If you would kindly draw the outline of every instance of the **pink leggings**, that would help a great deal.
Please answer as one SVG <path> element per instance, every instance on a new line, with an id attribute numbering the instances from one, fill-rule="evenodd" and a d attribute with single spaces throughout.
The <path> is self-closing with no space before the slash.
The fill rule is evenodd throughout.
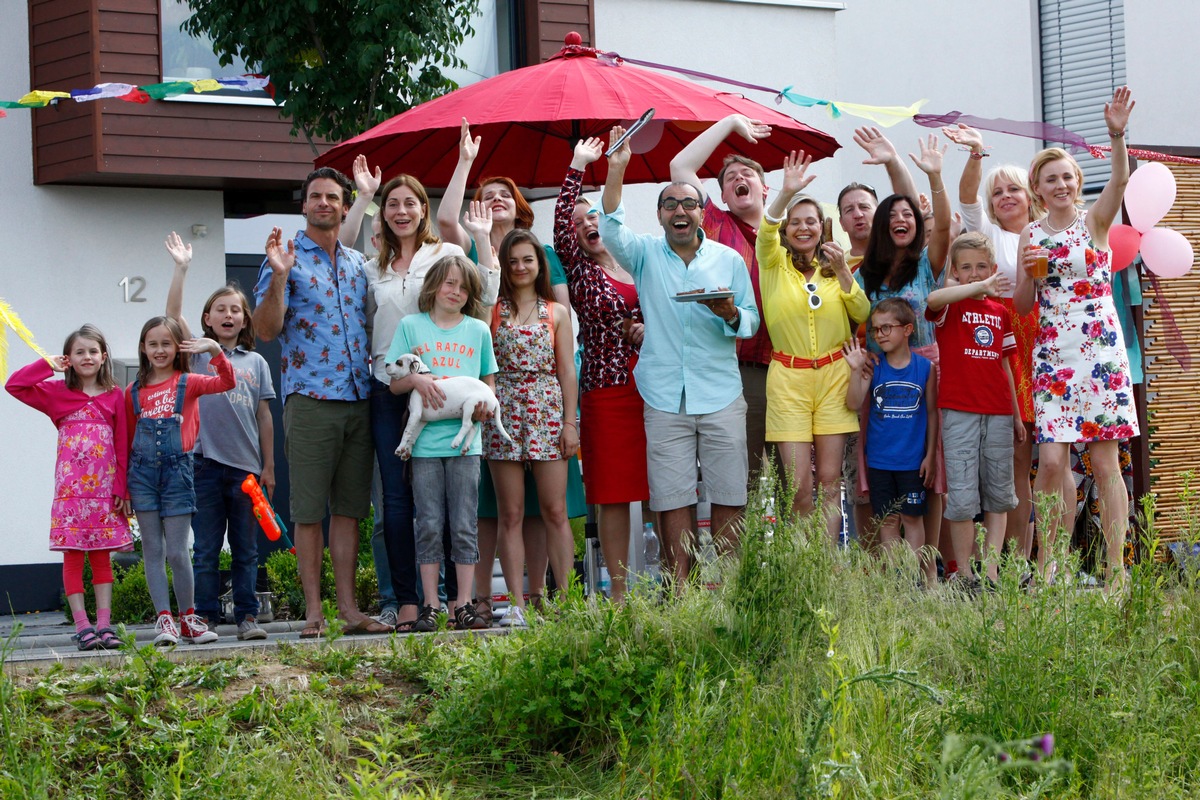
<path id="1" fill-rule="evenodd" d="M 85 554 L 90 562 L 92 571 L 93 585 L 113 584 L 113 576 L 110 558 L 111 550 L 64 550 L 63 579 L 65 593 L 69 596 L 73 594 L 80 594 L 84 593 L 83 578 L 83 571 Z"/>

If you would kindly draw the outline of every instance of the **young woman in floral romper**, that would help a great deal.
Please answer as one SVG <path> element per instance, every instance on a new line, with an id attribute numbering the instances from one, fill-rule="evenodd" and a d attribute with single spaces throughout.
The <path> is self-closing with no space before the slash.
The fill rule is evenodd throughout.
<path id="1" fill-rule="evenodd" d="M 530 231 L 516 228 L 505 237 L 500 248 L 501 281 L 498 301 L 493 312 L 493 339 L 497 362 L 496 391 L 501 410 L 501 420 L 512 441 L 504 441 L 491 423 L 486 429 L 486 450 L 499 506 L 499 546 L 501 566 L 515 611 L 504 618 L 508 624 L 520 625 L 524 618 L 523 580 L 525 556 L 522 528 L 524 513 L 524 470 L 527 463 L 533 473 L 545 526 L 550 564 L 557 586 L 566 587 L 573 567 L 574 544 L 566 512 L 567 459 L 577 450 L 579 441 L 576 418 L 577 386 L 574 365 L 570 319 L 566 309 L 552 300 L 545 250 Z"/>

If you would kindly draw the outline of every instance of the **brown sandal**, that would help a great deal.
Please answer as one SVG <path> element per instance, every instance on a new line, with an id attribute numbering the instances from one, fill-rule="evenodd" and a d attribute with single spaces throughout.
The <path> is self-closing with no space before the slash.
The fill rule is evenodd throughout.
<path id="1" fill-rule="evenodd" d="M 491 626 L 479 615 L 478 615 L 473 604 L 465 604 L 455 609 L 454 619 L 457 630 L 477 630 L 486 628 Z"/>
<path id="2" fill-rule="evenodd" d="M 485 597 L 473 599 L 473 610 L 476 617 L 483 622 L 483 627 L 491 627 L 494 622 L 494 613 L 491 600 L 490 598 Z"/>

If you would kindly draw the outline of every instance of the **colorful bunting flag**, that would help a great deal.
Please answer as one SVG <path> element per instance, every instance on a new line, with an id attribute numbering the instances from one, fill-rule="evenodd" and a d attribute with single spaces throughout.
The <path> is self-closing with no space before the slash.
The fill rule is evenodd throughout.
<path id="1" fill-rule="evenodd" d="M 191 92 L 199 93 L 223 90 L 234 90 L 244 92 L 264 91 L 271 92 L 270 77 L 256 75 L 245 75 L 236 77 L 188 81 L 173 81 L 139 87 L 122 83 L 101 83 L 89 89 L 74 89 L 68 92 L 35 90 L 28 93 L 16 101 L 0 101 L 0 108 L 41 108 L 58 101 L 70 99 L 76 102 L 88 102 L 105 99 L 118 99 L 128 102 L 147 103 L 152 99 L 159 100 Z M 0 118 L 7 116 L 0 111 Z"/>
<path id="2" fill-rule="evenodd" d="M 38 108 L 47 106 L 52 101 L 59 98 L 70 98 L 70 94 L 66 92 L 34 90 L 28 93 L 17 101 L 17 105 L 21 107 Z"/>
<path id="3" fill-rule="evenodd" d="M 135 90 L 135 86 L 123 83 L 102 83 L 91 89 L 83 90 L 71 90 L 70 97 L 77 102 L 89 102 L 101 99 L 120 98 Z"/>
<path id="4" fill-rule="evenodd" d="M 6 330 L 11 328 L 15 334 L 48 363 L 52 363 L 51 358 L 43 349 L 36 344 L 32 334 L 19 317 L 4 300 L 0 297 L 0 382 L 6 381 L 8 373 L 7 367 L 8 345 Z"/>

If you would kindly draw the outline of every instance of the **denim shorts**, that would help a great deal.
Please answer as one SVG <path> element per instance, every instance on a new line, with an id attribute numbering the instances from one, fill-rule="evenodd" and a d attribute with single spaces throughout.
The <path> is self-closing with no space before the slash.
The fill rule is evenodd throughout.
<path id="1" fill-rule="evenodd" d="M 444 558 L 443 536 L 449 536 L 451 543 L 451 560 L 458 565 L 475 564 L 479 561 L 477 523 L 477 496 L 481 456 L 458 456 L 450 457 L 411 458 L 416 515 L 416 547 L 418 564 L 439 564 Z"/>
<path id="2" fill-rule="evenodd" d="M 134 510 L 140 512 L 156 512 L 163 517 L 192 514 L 196 511 L 192 453 L 166 455 L 159 458 L 144 458 L 131 452 L 127 482 Z"/>

